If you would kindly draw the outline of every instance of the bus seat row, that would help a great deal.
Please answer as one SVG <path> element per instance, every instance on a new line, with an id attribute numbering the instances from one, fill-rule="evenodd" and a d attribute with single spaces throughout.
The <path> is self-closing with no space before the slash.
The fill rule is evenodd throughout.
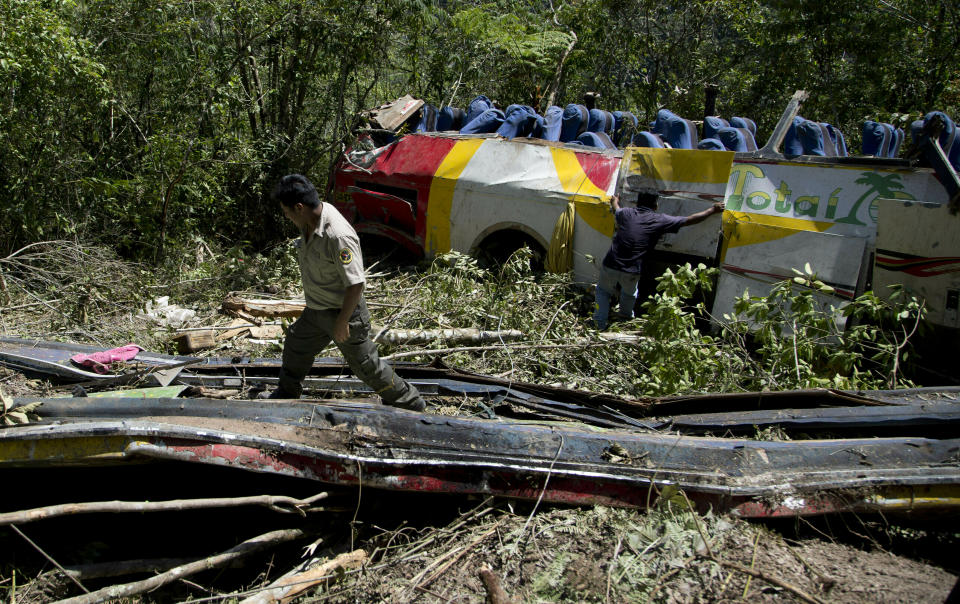
<path id="1" fill-rule="evenodd" d="M 904 131 L 888 123 L 872 121 L 866 121 L 863 125 L 863 139 L 862 150 L 864 156 L 885 157 L 897 157 L 902 143 L 905 137 Z"/>
<path id="2" fill-rule="evenodd" d="M 827 157 L 845 157 L 849 155 L 844 136 L 840 130 L 831 124 L 806 119 L 801 116 L 795 116 L 784 138 L 783 145 L 783 153 L 788 156 L 807 155 Z"/>
<path id="3" fill-rule="evenodd" d="M 487 96 L 480 95 L 472 100 L 466 110 L 446 106 L 440 109 L 428 104 L 424 104 L 413 132 L 455 131 L 464 134 L 495 133 L 508 139 L 519 137 L 529 137 L 614 150 L 623 142 L 629 142 L 637 128 L 638 120 L 631 112 L 625 111 L 610 112 L 599 109 L 588 109 L 582 104 L 568 104 L 564 109 L 552 104 L 541 117 L 532 107 L 524 105 L 509 105 L 505 111 L 498 110 Z"/>
<path id="4" fill-rule="evenodd" d="M 628 111 L 610 112 L 577 104 L 569 104 L 562 108 L 552 104 L 541 117 L 531 106 L 514 104 L 501 112 L 487 96 L 480 95 L 473 99 L 465 110 L 447 106 L 438 109 L 428 103 L 422 107 L 414 132 L 454 131 L 466 134 L 477 133 L 495 133 L 508 139 L 516 137 L 530 137 L 611 150 L 625 145 L 665 148 L 719 150 L 742 152 L 756 151 L 756 123 L 748 118 L 734 116 L 727 120 L 717 116 L 704 117 L 701 140 L 696 124 L 662 108 L 648 131 L 638 131 L 639 124 L 635 115 Z M 784 137 L 783 152 L 787 156 L 810 155 L 828 157 L 847 157 L 849 153 L 843 133 L 833 125 L 796 116 Z M 905 136 L 903 130 L 885 122 L 867 121 L 863 125 L 863 155 L 879 157 L 898 157 Z M 957 127 L 950 117 L 937 110 L 910 124 L 913 141 L 917 141 L 923 128 L 933 116 L 938 116 L 945 123 L 938 140 L 953 169 L 960 171 L 960 138 Z"/>

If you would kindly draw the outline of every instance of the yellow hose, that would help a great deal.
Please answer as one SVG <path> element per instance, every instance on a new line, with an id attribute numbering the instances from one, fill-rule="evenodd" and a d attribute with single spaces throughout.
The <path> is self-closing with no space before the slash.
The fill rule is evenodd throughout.
<path id="1" fill-rule="evenodd" d="M 556 222 L 547 254 L 545 265 L 546 270 L 553 273 L 566 273 L 573 269 L 573 241 L 576 210 L 574 200 L 570 199 L 566 208 Z"/>

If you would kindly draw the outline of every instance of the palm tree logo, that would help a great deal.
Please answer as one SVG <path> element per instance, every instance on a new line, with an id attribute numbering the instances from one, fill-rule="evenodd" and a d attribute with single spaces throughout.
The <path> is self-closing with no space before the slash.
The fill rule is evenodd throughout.
<path id="1" fill-rule="evenodd" d="M 892 173 L 884 175 L 872 171 L 861 173 L 861 177 L 857 179 L 854 183 L 868 186 L 867 191 L 862 194 L 852 206 L 847 216 L 836 220 L 837 223 L 860 225 L 866 224 L 857 217 L 861 206 L 869 199 L 868 213 L 873 223 L 877 223 L 877 207 L 876 200 L 880 198 L 891 198 L 909 200 L 916 199 L 911 195 L 898 189 L 903 189 L 903 185 L 900 181 L 901 175 Z"/>

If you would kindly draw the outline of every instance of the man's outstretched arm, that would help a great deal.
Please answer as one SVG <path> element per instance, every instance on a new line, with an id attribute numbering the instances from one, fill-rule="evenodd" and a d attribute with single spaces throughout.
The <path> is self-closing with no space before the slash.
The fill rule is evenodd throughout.
<path id="1" fill-rule="evenodd" d="M 722 212 L 724 210 L 725 206 L 724 202 L 715 202 L 712 207 L 697 213 L 687 216 L 687 220 L 685 226 L 696 224 L 701 222 L 713 214 Z"/>

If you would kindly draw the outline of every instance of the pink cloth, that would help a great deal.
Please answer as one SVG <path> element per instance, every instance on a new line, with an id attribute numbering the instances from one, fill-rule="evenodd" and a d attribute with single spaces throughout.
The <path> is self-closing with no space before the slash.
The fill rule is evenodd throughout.
<path id="1" fill-rule="evenodd" d="M 129 344 L 124 346 L 104 351 L 88 354 L 78 354 L 70 357 L 70 360 L 80 366 L 91 368 L 97 373 L 104 374 L 108 372 L 113 363 L 130 361 L 143 349 L 137 345 L 133 344 Z"/>

